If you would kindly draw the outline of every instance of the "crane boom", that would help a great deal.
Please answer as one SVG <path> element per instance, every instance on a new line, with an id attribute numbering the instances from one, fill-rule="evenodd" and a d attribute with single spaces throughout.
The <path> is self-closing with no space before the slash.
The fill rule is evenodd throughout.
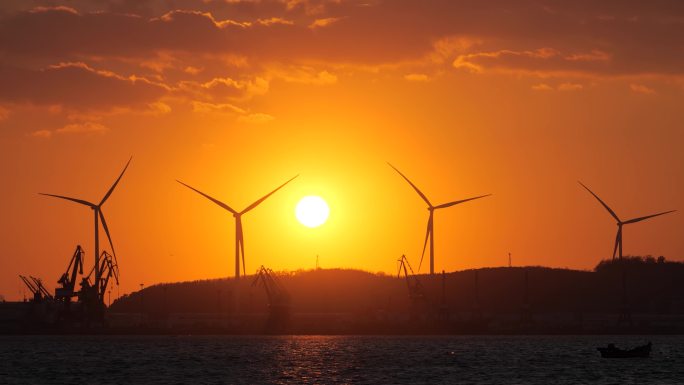
<path id="1" fill-rule="evenodd" d="M 36 277 L 30 276 L 31 280 L 33 281 L 43 297 L 48 299 L 52 299 L 53 297 L 52 296 L 47 290 L 43 284 L 41 279 Z"/>
<path id="2" fill-rule="evenodd" d="M 19 275 L 20 278 L 27 287 L 31 292 L 34 296 L 35 299 L 36 295 L 36 294 L 40 293 L 40 292 L 29 279 L 22 275 Z"/>
<path id="3" fill-rule="evenodd" d="M 57 282 L 62 286 L 55 289 L 55 299 L 69 302 L 76 294 L 74 290 L 78 273 L 83 274 L 83 268 L 84 252 L 80 245 L 78 245 L 73 255 L 65 272 Z"/>
<path id="4" fill-rule="evenodd" d="M 277 278 L 274 272 L 269 268 L 261 266 L 256 275 L 252 285 L 254 286 L 260 283 L 264 288 L 268 298 L 269 306 L 276 304 L 280 304 L 289 302 L 289 295 L 288 293 Z"/>
<path id="5" fill-rule="evenodd" d="M 424 291 L 421 283 L 415 274 L 406 256 L 402 255 L 400 259 L 398 259 L 399 270 L 398 273 L 398 278 L 400 278 L 403 271 L 403 273 L 409 294 L 410 300 L 424 300 L 425 298 Z"/>
<path id="6" fill-rule="evenodd" d="M 272 332 L 282 331 L 288 326 L 290 315 L 290 295 L 272 270 L 262 265 L 257 272 L 254 280 L 251 286 L 255 286 L 260 283 L 264 288 L 268 301 L 268 319 L 266 325 L 266 330 Z"/>
<path id="7" fill-rule="evenodd" d="M 100 258 L 100 269 L 101 275 L 100 286 L 98 289 L 98 294 L 100 299 L 104 299 L 105 294 L 109 283 L 110 278 L 114 278 L 116 285 L 119 285 L 119 273 L 118 266 L 114 257 L 106 251 L 103 251 Z"/>

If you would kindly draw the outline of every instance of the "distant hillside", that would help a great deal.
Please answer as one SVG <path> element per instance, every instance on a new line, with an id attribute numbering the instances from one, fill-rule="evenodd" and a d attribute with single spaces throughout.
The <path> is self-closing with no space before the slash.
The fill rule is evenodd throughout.
<path id="1" fill-rule="evenodd" d="M 525 295 L 525 274 L 528 273 L 528 294 L 529 304 L 535 313 L 566 312 L 597 313 L 613 313 L 621 305 L 623 273 L 626 279 L 628 303 L 634 312 L 665 314 L 684 314 L 684 264 L 651 258 L 629 257 L 621 262 L 603 261 L 592 271 L 582 271 L 539 267 L 487 268 L 447 273 L 444 278 L 444 299 L 448 308 L 454 312 L 470 312 L 475 302 L 475 276 L 477 271 L 479 283 L 477 293 L 480 308 L 487 313 L 518 313 L 523 306 Z M 379 311 L 406 313 L 411 307 L 405 280 L 401 278 L 356 270 L 322 269 L 279 274 L 279 279 L 290 294 L 293 313 L 365 313 Z M 255 276 L 246 276 L 236 284 L 234 279 L 208 280 L 154 285 L 143 290 L 121 298 L 112 304 L 111 311 L 118 313 L 145 313 L 152 314 L 175 313 L 233 313 L 235 308 L 235 293 L 239 290 L 240 312 L 266 312 L 267 302 L 263 287 L 251 286 Z M 418 275 L 428 301 L 435 310 L 442 302 L 442 275 Z"/>

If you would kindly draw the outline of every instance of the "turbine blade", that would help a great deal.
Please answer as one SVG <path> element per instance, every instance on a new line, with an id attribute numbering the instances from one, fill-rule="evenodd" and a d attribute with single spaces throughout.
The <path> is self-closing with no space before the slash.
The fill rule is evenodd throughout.
<path id="1" fill-rule="evenodd" d="M 88 206 L 92 208 L 96 207 L 96 205 L 90 202 L 83 200 L 64 196 L 51 194 L 43 193 L 38 193 L 41 195 L 54 197 L 71 201 Z"/>
<path id="2" fill-rule="evenodd" d="M 479 196 L 466 199 L 442 204 L 434 207 L 436 208 L 434 209 L 439 209 L 448 207 L 462 203 L 473 200 L 482 198 L 493 195 L 491 194 L 487 194 L 485 195 Z"/>
<path id="3" fill-rule="evenodd" d="M 430 207 L 432 207 L 432 205 L 428 199 L 411 181 L 402 173 L 395 167 L 391 164 L 388 161 L 388 165 L 391 167 L 409 183 L 419 195 L 428 205 Z"/>
<path id="4" fill-rule="evenodd" d="M 581 182 L 579 180 L 578 183 L 582 186 L 599 201 L 614 218 L 616 221 L 620 222 L 620 220 L 613 210 L 603 201 L 593 192 L 586 186 Z"/>
<path id="5" fill-rule="evenodd" d="M 618 249 L 618 246 L 620 241 L 621 235 L 621 228 L 619 228 L 617 233 L 616 236 L 614 247 L 614 251 L 613 252 L 612 257 L 614 260 Z"/>
<path id="6" fill-rule="evenodd" d="M 295 175 L 295 176 L 284 183 L 269 193 L 253 203 L 243 210 L 242 210 L 240 214 L 243 214 L 251 210 L 256 207 L 266 199 L 280 189 L 299 176 L 300 175 Z"/>
<path id="7" fill-rule="evenodd" d="M 431 211 L 427 226 L 426 233 L 423 250 L 422 251 L 418 269 L 417 271 L 420 271 L 424 257 L 425 252 L 428 241 L 428 239 L 432 230 L 432 218 L 433 214 Z"/>
<path id="8" fill-rule="evenodd" d="M 677 211 L 678 210 L 671 210 L 669 211 L 663 212 L 655 214 L 637 218 L 631 219 L 622 223 L 625 224 L 634 223 L 642 221 L 651 218 L 663 215 Z"/>
<path id="9" fill-rule="evenodd" d="M 110 245 L 112 251 L 112 255 L 116 255 L 112 240 L 110 234 L 105 218 L 101 209 L 99 211 L 98 209 L 100 219 L 104 229 Z"/>
<path id="10" fill-rule="evenodd" d="M 178 180 L 175 180 L 179 183 L 196 192 L 215 203 L 226 210 L 232 213 L 238 215 L 237 211 L 234 210 L 224 203 L 200 191 Z"/>
<path id="11" fill-rule="evenodd" d="M 132 159 L 132 156 L 131 156 L 125 166 L 121 173 L 114 183 L 107 192 L 104 197 L 101 201 L 99 205 L 102 206 L 112 193 L 124 174 Z"/>

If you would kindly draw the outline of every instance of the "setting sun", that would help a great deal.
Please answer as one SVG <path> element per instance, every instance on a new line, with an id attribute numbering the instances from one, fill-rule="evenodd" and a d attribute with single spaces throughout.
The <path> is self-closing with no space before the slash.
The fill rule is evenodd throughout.
<path id="1" fill-rule="evenodd" d="M 329 208 L 325 200 L 318 196 L 304 196 L 298 203 L 295 210 L 296 216 L 299 222 L 308 227 L 313 228 L 317 227 L 325 223 L 329 215 Z"/>

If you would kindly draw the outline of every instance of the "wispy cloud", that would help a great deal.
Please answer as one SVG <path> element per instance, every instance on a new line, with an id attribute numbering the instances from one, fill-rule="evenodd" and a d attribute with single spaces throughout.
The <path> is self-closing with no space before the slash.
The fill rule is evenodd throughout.
<path id="1" fill-rule="evenodd" d="M 554 88 L 545 83 L 541 83 L 531 86 L 532 91 L 533 90 L 538 91 L 552 91 L 553 89 Z"/>
<path id="2" fill-rule="evenodd" d="M 404 79 L 409 81 L 418 82 L 425 82 L 429 80 L 429 76 L 425 74 L 421 73 L 413 73 L 405 75 L 404 74 Z"/>
<path id="3" fill-rule="evenodd" d="M 193 112 L 200 113 L 223 113 L 240 114 L 244 114 L 247 112 L 245 110 L 239 107 L 232 104 L 226 103 L 211 103 L 196 101 L 192 101 L 192 108 Z"/>
<path id="4" fill-rule="evenodd" d="M 633 92 L 646 95 L 655 95 L 656 91 L 653 89 L 644 85 L 640 84 L 635 84 L 633 83 L 629 85 L 630 90 Z"/>
<path id="5" fill-rule="evenodd" d="M 103 134 L 109 130 L 109 128 L 98 122 L 82 122 L 80 123 L 74 123 L 68 124 L 61 128 L 55 130 L 55 133 L 60 134 Z"/>
<path id="6" fill-rule="evenodd" d="M 2 106 L 0 106 L 0 121 L 4 120 L 8 118 L 10 114 L 10 110 L 9 109 Z"/>
<path id="7" fill-rule="evenodd" d="M 41 139 L 48 139 L 53 136 L 52 135 L 52 131 L 44 129 L 40 129 L 42 130 L 37 130 L 30 133 L 30 136 Z"/>
<path id="8" fill-rule="evenodd" d="M 314 20 L 309 26 L 310 29 L 315 29 L 320 28 L 327 27 L 339 21 L 340 19 L 341 18 L 330 17 L 329 18 L 325 18 L 319 19 Z"/>
<path id="9" fill-rule="evenodd" d="M 279 67 L 270 68 L 273 76 L 292 83 L 298 83 L 316 85 L 330 85 L 338 82 L 338 76 L 326 70 L 319 71 L 312 67 L 308 66 L 290 66 L 285 68 Z"/>
<path id="10" fill-rule="evenodd" d="M 424 82 L 447 76 L 493 75 L 519 79 L 525 76 L 534 91 L 580 91 L 597 81 L 619 79 L 621 87 L 637 94 L 654 95 L 662 82 L 673 83 L 684 76 L 684 56 L 675 54 L 684 44 L 681 23 L 684 8 L 666 6 L 657 2 L 626 2 L 606 13 L 606 8 L 586 1 L 579 6 L 567 2 L 555 3 L 552 8 L 527 0 L 512 4 L 506 0 L 493 0 L 486 3 L 433 0 L 420 2 L 328 0 L 224 1 L 189 0 L 168 2 L 76 1 L 9 2 L 0 17 L 0 105 L 56 106 L 64 117 L 75 112 L 97 116 L 114 111 L 158 115 L 191 112 L 233 114 L 245 121 L 252 115 L 254 98 L 268 94 L 278 81 L 324 87 L 354 80 L 359 73 L 386 76 L 410 82 Z M 7 119 L 8 112 L 0 111 L 0 119 Z"/>
<path id="11" fill-rule="evenodd" d="M 583 89 L 585 87 L 581 84 L 575 83 L 571 83 L 567 82 L 569 83 L 563 83 L 559 85 L 557 89 L 560 91 L 578 91 Z"/>
<path id="12" fill-rule="evenodd" d="M 251 114 L 245 115 L 238 117 L 238 121 L 239 121 L 251 124 L 262 124 L 270 122 L 276 119 L 272 116 L 264 113 L 253 113 Z"/>

